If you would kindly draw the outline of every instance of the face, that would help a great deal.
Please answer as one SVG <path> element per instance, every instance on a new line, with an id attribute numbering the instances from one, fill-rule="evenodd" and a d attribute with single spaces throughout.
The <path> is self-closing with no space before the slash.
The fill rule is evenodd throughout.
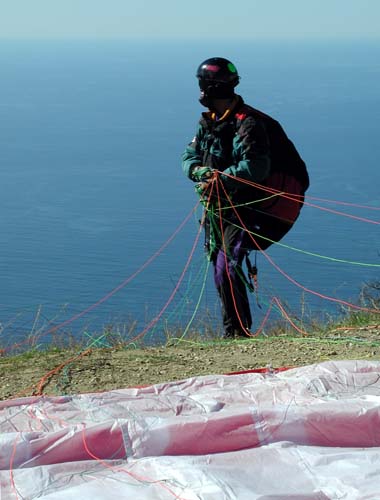
<path id="1" fill-rule="evenodd" d="M 199 79 L 199 83 L 200 93 L 199 102 L 204 106 L 208 108 L 212 107 L 213 87 L 211 83 L 210 85 L 210 82 L 206 80 Z"/>
<path id="2" fill-rule="evenodd" d="M 222 82 L 218 82 L 206 80 L 199 79 L 199 86 L 201 91 L 199 101 L 203 105 L 211 109 L 214 99 L 232 99 L 234 96 L 234 86 L 228 83 Z"/>

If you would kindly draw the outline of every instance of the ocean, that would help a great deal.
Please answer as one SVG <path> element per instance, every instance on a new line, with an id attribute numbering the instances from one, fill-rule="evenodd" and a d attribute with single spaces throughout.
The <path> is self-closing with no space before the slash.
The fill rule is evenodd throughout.
<path id="1" fill-rule="evenodd" d="M 161 341 L 172 324 L 187 330 L 190 320 L 210 316 L 210 321 L 218 323 L 218 302 L 203 250 L 203 236 L 197 239 L 201 209 L 191 212 L 198 202 L 192 184 L 182 173 L 180 156 L 195 132 L 201 110 L 195 73 L 198 64 L 207 57 L 222 56 L 234 61 L 242 78 L 237 90 L 248 103 L 279 120 L 307 164 L 311 182 L 306 205 L 297 223 L 280 244 L 257 256 L 259 285 L 251 300 L 257 328 L 274 298 L 286 306 L 293 319 L 304 315 L 339 314 L 345 307 L 334 300 L 357 301 L 362 285 L 379 280 L 380 251 L 379 225 L 367 221 L 380 222 L 380 142 L 378 137 L 380 117 L 380 43 L 368 41 L 283 42 L 184 40 L 134 40 L 110 41 L 0 41 L 0 201 L 0 345 L 8 345 L 37 332 L 50 332 L 46 337 L 92 335 L 109 327 L 146 333 L 147 342 Z M 276 322 L 282 314 L 275 306 L 269 319 Z"/>

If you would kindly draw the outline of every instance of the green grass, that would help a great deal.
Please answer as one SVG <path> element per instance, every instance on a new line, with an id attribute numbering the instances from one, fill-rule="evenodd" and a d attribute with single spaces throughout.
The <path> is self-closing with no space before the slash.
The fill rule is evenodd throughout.
<path id="1" fill-rule="evenodd" d="M 48 342 L 44 338 L 44 332 L 52 325 L 52 321 L 43 320 L 41 308 L 39 308 L 33 321 L 29 334 L 25 336 L 25 340 L 18 346 L 6 348 L 2 338 L 7 337 L 7 325 L 0 325 L 0 355 L 7 356 L 21 356 L 25 359 L 32 358 L 40 353 L 58 353 L 65 351 L 80 352 L 87 349 L 134 349 L 148 346 L 143 339 L 133 340 L 138 336 L 137 321 L 132 320 L 128 323 L 122 324 L 108 324 L 99 331 L 86 329 L 76 335 L 69 331 L 60 330 L 52 334 Z M 313 315 L 307 307 L 306 301 L 302 299 L 300 312 L 297 316 L 287 309 L 287 313 L 301 331 L 305 331 L 312 337 L 322 338 L 327 336 L 331 338 L 333 333 L 346 328 L 361 328 L 380 324 L 380 282 L 363 285 L 356 305 L 368 310 L 357 310 L 346 307 L 342 308 L 339 315 L 335 316 L 325 314 Z M 201 344 L 206 345 L 223 342 L 219 319 L 216 312 L 205 311 L 186 331 L 186 336 L 183 335 L 183 326 L 162 323 L 160 327 L 160 343 L 150 342 L 150 347 Z M 302 333 L 295 331 L 286 319 L 282 318 L 276 321 L 272 321 L 259 333 L 262 338 L 286 336 L 302 337 Z M 55 322 L 59 324 L 58 318 L 54 318 Z M 155 331 L 159 328 L 156 324 Z"/>

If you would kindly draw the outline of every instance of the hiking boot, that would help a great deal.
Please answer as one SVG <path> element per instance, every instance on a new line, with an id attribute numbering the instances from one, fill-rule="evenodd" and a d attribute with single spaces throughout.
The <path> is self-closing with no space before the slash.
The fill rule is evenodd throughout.
<path id="1" fill-rule="evenodd" d="M 249 331 L 250 330 L 245 331 L 241 329 L 235 329 L 232 331 L 226 331 L 223 337 L 225 339 L 229 339 L 246 338 L 246 339 L 250 338 Z"/>

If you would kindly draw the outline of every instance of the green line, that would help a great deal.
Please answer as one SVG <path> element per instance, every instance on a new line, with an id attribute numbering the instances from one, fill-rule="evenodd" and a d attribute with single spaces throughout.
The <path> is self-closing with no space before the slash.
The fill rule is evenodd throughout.
<path id="1" fill-rule="evenodd" d="M 198 299 L 198 300 L 192 315 L 187 325 L 186 326 L 182 335 L 178 340 L 178 342 L 182 341 L 188 332 L 189 329 L 199 309 L 200 304 L 203 296 L 206 285 L 207 277 L 210 264 L 210 260 L 207 260 L 206 268 L 204 274 L 203 281 L 200 293 Z"/>
<path id="2" fill-rule="evenodd" d="M 207 342 L 200 342 L 188 340 L 183 340 L 182 337 L 178 339 L 179 338 L 170 339 L 191 345 L 207 347 L 211 347 L 216 344 L 224 344 L 240 342 L 245 343 L 248 341 L 253 342 L 263 342 L 283 340 L 320 344 L 337 344 L 350 342 L 357 345 L 367 345 L 376 347 L 380 347 L 380 342 L 363 339 L 353 338 L 349 337 L 337 339 L 329 339 L 318 337 L 319 338 L 311 337 L 298 337 L 286 336 L 280 335 L 282 336 L 270 336 L 264 337 L 260 336 L 248 338 L 240 338 L 228 340 L 224 339 Z"/>
<path id="3" fill-rule="evenodd" d="M 316 253 L 304 250 L 280 243 L 270 239 L 261 235 L 248 230 L 236 224 L 230 223 L 238 228 L 247 232 L 248 233 L 277 245 L 297 252 L 315 257 L 319 257 L 319 258 L 331 261 L 336 262 L 355 265 L 367 267 L 374 267 L 379 268 L 380 264 L 365 263 L 361 262 L 345 260 L 331 257 Z"/>

